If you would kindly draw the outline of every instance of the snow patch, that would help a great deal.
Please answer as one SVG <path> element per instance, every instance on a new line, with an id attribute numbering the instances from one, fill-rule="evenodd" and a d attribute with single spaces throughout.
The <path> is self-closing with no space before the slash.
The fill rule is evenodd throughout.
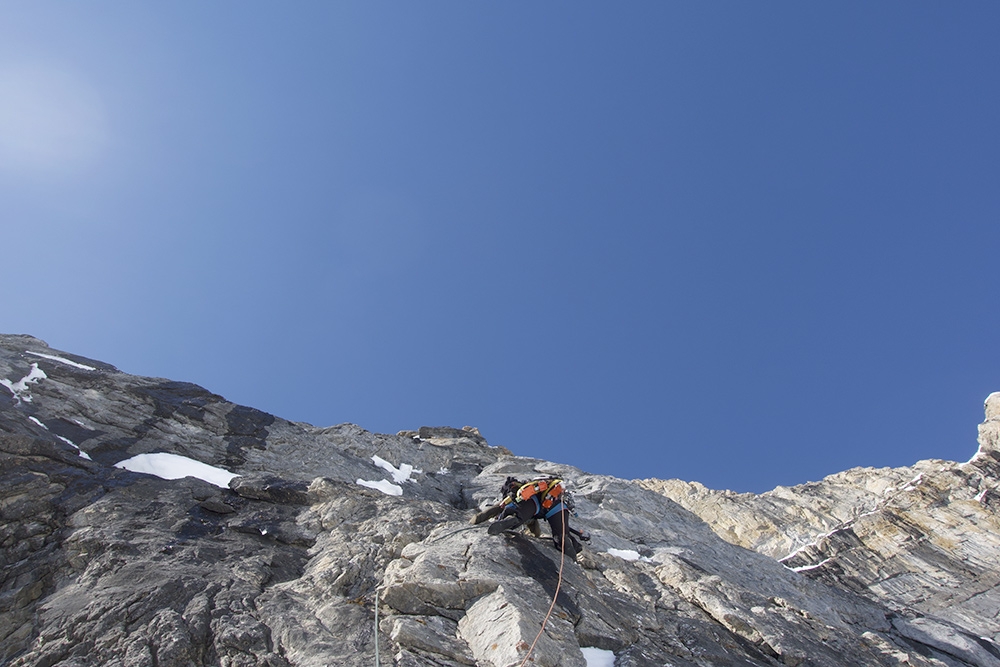
<path id="1" fill-rule="evenodd" d="M 376 466 L 385 470 L 391 474 L 394 482 L 400 484 L 406 481 L 410 480 L 411 475 L 415 473 L 422 474 L 422 470 L 415 470 L 411 464 L 401 463 L 399 468 L 397 468 L 387 461 L 377 456 L 372 456 L 372 461 Z"/>
<path id="2" fill-rule="evenodd" d="M 441 475 L 445 475 L 450 474 L 450 470 L 448 468 L 442 467 L 438 470 L 437 474 Z"/>
<path id="3" fill-rule="evenodd" d="M 0 379 L 0 385 L 8 388 L 19 402 L 24 402 L 28 403 L 32 402 L 32 398 L 28 392 L 29 385 L 36 383 L 42 379 L 47 378 L 47 375 L 39 368 L 37 363 L 33 363 L 28 374 L 15 383 L 7 379 Z"/>
<path id="4" fill-rule="evenodd" d="M 58 439 L 70 445 L 76 449 L 81 457 L 88 460 L 92 460 L 88 454 L 80 449 L 80 447 L 70 440 L 62 436 L 56 435 Z M 28 419 L 42 428 L 48 431 L 50 429 L 40 420 L 33 416 L 29 416 Z"/>
<path id="5" fill-rule="evenodd" d="M 586 663 L 587 667 L 614 667 L 615 656 L 612 651 L 589 647 L 581 647 Z"/>
<path id="6" fill-rule="evenodd" d="M 813 570 L 818 568 L 832 561 L 832 558 L 828 558 L 816 564 L 797 567 L 787 568 L 795 572 L 803 572 Z"/>
<path id="7" fill-rule="evenodd" d="M 975 497 L 975 501 L 981 503 L 983 503 L 987 494 L 988 490 L 989 489 L 984 489 L 976 496 Z"/>
<path id="8" fill-rule="evenodd" d="M 401 496 L 403 491 L 401 487 L 391 483 L 387 480 L 373 481 L 362 480 L 360 478 L 356 480 L 356 484 L 377 490 L 387 495 L 397 496 Z"/>
<path id="9" fill-rule="evenodd" d="M 865 512 L 852 519 L 841 524 L 832 530 L 817 537 L 814 541 L 799 547 L 794 550 L 787 555 L 779 559 L 778 562 L 783 563 L 811 547 L 818 547 L 823 540 L 831 537 L 836 534 L 847 530 L 853 527 L 857 519 L 878 513 L 882 509 L 876 508 L 876 509 Z"/>
<path id="10" fill-rule="evenodd" d="M 115 464 L 116 468 L 121 468 L 134 472 L 153 475 L 161 478 L 170 480 L 188 477 L 194 477 L 223 488 L 228 488 L 229 482 L 239 475 L 217 467 L 211 466 L 184 456 L 167 453 L 152 453 L 150 454 L 141 454 Z"/>
<path id="11" fill-rule="evenodd" d="M 641 556 L 636 550 L 624 550 L 609 548 L 607 553 L 627 561 L 632 561 L 653 562 L 650 558 Z"/>
<path id="12" fill-rule="evenodd" d="M 797 548 L 787 555 L 779 559 L 778 562 L 783 563 L 788 560 L 810 548 L 818 547 L 823 540 L 831 537 L 837 533 L 841 532 L 853 527 L 854 521 L 853 519 L 842 524 L 830 531 L 817 537 L 814 541 Z M 870 512 L 870 514 L 875 512 Z"/>
<path id="13" fill-rule="evenodd" d="M 787 555 L 777 560 L 782 563 L 788 560 L 808 549 L 818 547 L 823 540 L 829 538 L 838 533 L 852 528 L 859 519 L 876 514 L 882 511 L 888 502 L 895 496 L 902 493 L 912 491 L 924 481 L 924 473 L 920 473 L 901 487 L 888 487 L 881 501 L 872 509 L 861 513 L 824 534 L 817 537 L 810 543 L 797 547 Z"/>
<path id="14" fill-rule="evenodd" d="M 73 442 L 69 439 L 62 436 L 57 435 L 56 437 L 60 440 L 69 445 L 75 448 L 78 452 L 79 456 L 88 460 L 92 460 L 90 456 L 80 448 L 77 444 Z"/>
<path id="15" fill-rule="evenodd" d="M 922 482 L 923 478 L 923 473 L 920 473 L 901 488 L 902 491 L 906 491 L 914 489 L 918 485 Z"/>
<path id="16" fill-rule="evenodd" d="M 41 353 L 30 351 L 26 351 L 26 354 L 29 354 L 65 364 L 82 370 L 95 371 L 95 367 L 90 366 L 78 363 L 58 356 Z"/>
<path id="17" fill-rule="evenodd" d="M 377 490 L 387 495 L 402 496 L 402 487 L 397 485 L 409 481 L 415 481 L 410 479 L 413 473 L 422 474 L 422 470 L 414 469 L 412 465 L 403 463 L 397 468 L 387 461 L 376 455 L 371 460 L 378 467 L 390 473 L 395 484 L 387 480 L 372 481 L 360 479 L 356 480 L 356 484 Z"/>

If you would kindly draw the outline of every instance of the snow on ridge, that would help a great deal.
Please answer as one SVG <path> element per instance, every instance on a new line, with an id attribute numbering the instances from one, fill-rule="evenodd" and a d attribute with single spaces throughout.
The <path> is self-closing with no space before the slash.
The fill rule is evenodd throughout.
<path id="1" fill-rule="evenodd" d="M 59 435 L 55 435 L 58 439 L 72 446 L 76 449 L 81 457 L 88 460 L 92 460 L 90 456 L 79 447 L 78 445 L 67 438 Z M 28 419 L 42 428 L 46 430 L 51 430 L 40 420 L 34 416 L 29 416 Z"/>
<path id="2" fill-rule="evenodd" d="M 833 560 L 832 556 L 818 563 L 804 566 L 792 567 L 784 566 L 792 571 L 799 573 L 813 570 L 819 568 Z"/>
<path id="3" fill-rule="evenodd" d="M 855 520 L 861 516 L 867 516 L 875 513 L 879 510 L 873 510 L 841 524 L 830 531 L 817 537 L 814 541 L 799 547 L 785 556 L 777 560 L 781 563 L 791 559 L 795 556 L 803 552 L 810 547 L 818 547 L 822 540 L 827 539 L 835 534 L 846 530 L 853 527 Z"/>
<path id="4" fill-rule="evenodd" d="M 608 548 L 607 553 L 627 561 L 633 561 L 652 562 L 652 560 L 647 557 L 642 557 L 638 551 L 626 549 L 624 550 L 620 549 Z"/>
<path id="5" fill-rule="evenodd" d="M 79 456 L 88 460 L 92 460 L 90 456 L 85 452 L 75 443 L 69 439 L 63 436 L 56 435 L 57 438 L 67 444 L 75 448 L 78 452 Z"/>
<path id="6" fill-rule="evenodd" d="M 614 667 L 615 660 L 615 656 L 612 651 L 591 647 L 581 647 L 586 663 L 587 667 Z"/>
<path id="7" fill-rule="evenodd" d="M 54 355 L 46 354 L 27 350 L 26 353 L 68 365 L 79 369 L 91 371 L 95 371 L 98 370 L 94 367 L 82 364 Z"/>
<path id="8" fill-rule="evenodd" d="M 902 487 L 901 491 L 907 491 L 912 490 L 923 481 L 924 473 L 921 472 L 915 477 Z"/>
<path id="9" fill-rule="evenodd" d="M 900 488 L 890 487 L 883 498 L 871 509 L 861 513 L 837 526 L 832 530 L 815 538 L 814 540 L 795 549 L 782 558 L 777 559 L 781 564 L 811 547 L 818 547 L 822 540 L 829 538 L 835 534 L 853 527 L 858 520 L 881 512 L 896 495 L 915 490 L 924 480 L 924 473 L 921 472 Z"/>
<path id="10" fill-rule="evenodd" d="M 374 465 L 386 471 L 392 476 L 393 483 L 385 479 L 377 481 L 364 480 L 360 478 L 356 480 L 356 484 L 377 490 L 387 495 L 401 496 L 403 491 L 399 485 L 407 481 L 415 481 L 410 479 L 412 474 L 417 473 L 422 475 L 422 470 L 414 469 L 412 465 L 403 463 L 397 468 L 387 461 L 374 454 L 371 458 Z"/>
<path id="11" fill-rule="evenodd" d="M 401 496 L 403 491 L 401 487 L 392 483 L 387 480 L 371 481 L 360 479 L 356 479 L 356 484 L 377 490 L 387 495 L 397 496 Z"/>
<path id="12" fill-rule="evenodd" d="M 828 558 L 820 563 L 797 567 L 788 566 L 785 562 L 790 560 L 794 557 L 812 547 L 818 547 L 822 540 L 826 539 L 837 533 L 852 527 L 856 519 L 853 519 L 840 525 L 831 531 L 819 537 L 811 543 L 802 546 L 796 549 L 787 555 L 777 560 L 788 569 L 797 572 L 807 571 L 821 566 L 833 559 Z M 877 510 L 873 511 L 867 512 L 857 517 L 875 514 Z"/>
<path id="13" fill-rule="evenodd" d="M 415 470 L 412 465 L 403 463 L 397 468 L 387 461 L 376 455 L 372 457 L 373 463 L 378 467 L 383 469 L 390 473 L 395 483 L 400 484 L 410 479 L 411 475 L 415 473 L 422 474 L 422 470 Z"/>
<path id="14" fill-rule="evenodd" d="M 115 464 L 116 468 L 121 468 L 134 472 L 153 475 L 168 480 L 180 479 L 186 477 L 194 477 L 222 488 L 228 488 L 229 482 L 234 478 L 240 476 L 224 469 L 212 466 L 184 456 L 167 453 L 141 454 Z"/>
<path id="15" fill-rule="evenodd" d="M 0 384 L 10 390 L 19 403 L 22 401 L 28 403 L 32 403 L 32 398 L 29 392 L 29 385 L 36 383 L 41 380 L 47 378 L 47 374 L 39 368 L 37 363 L 32 363 L 30 372 L 20 380 L 15 383 L 7 379 L 0 379 Z"/>

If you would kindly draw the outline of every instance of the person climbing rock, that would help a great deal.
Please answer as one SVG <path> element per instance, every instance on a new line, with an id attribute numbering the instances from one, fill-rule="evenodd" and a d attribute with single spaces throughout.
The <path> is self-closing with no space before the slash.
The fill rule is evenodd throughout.
<path id="1" fill-rule="evenodd" d="M 570 509 L 564 501 L 564 488 L 561 479 L 545 478 L 526 482 L 522 482 L 513 477 L 508 477 L 501 489 L 501 503 L 476 515 L 472 521 L 477 524 L 495 517 L 494 523 L 490 525 L 487 532 L 493 536 L 526 524 L 536 537 L 540 535 L 537 521 L 543 518 L 548 521 L 556 548 L 564 551 L 567 556 L 574 559 L 583 547 L 575 537 L 578 536 L 585 541 L 589 539 L 585 534 L 571 528 L 569 524 Z M 567 538 L 563 547 L 563 535 Z"/>

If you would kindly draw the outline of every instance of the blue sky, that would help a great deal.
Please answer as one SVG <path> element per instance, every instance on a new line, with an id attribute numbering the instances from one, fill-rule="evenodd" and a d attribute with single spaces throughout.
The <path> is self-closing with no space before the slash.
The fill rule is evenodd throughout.
<path id="1" fill-rule="evenodd" d="M 5 282 L 0 332 L 34 334 L 60 349 L 107 361 L 127 372 L 195 382 L 232 400 L 317 426 L 350 421 L 380 433 L 431 425 L 477 425 L 493 445 L 622 477 L 675 477 L 742 492 L 812 481 L 853 466 L 906 466 L 921 458 L 969 459 L 985 397 L 1000 387 L 1000 314 L 995 293 L 1000 245 L 1000 52 L 995 35 L 1000 6 L 988 3 L 541 3 L 170 3 L 7 3 L 0 5 L 0 206 Z"/>

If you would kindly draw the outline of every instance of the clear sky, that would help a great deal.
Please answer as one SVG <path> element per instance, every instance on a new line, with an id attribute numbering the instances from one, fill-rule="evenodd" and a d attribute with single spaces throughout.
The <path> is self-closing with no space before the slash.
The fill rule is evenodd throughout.
<path id="1" fill-rule="evenodd" d="M 1000 4 L 988 2 L 513 2 L 0 2 L 0 239 L 4 280 L 0 332 L 37 335 L 54 347 L 114 364 L 126 372 L 194 382 L 237 402 L 319 426 L 351 421 L 379 433 L 430 425 L 476 425 L 493 445 L 622 477 L 674 477 L 746 492 L 801 483 L 856 466 L 906 466 L 922 458 L 969 459 L 985 396 L 1000 388 Z"/>

